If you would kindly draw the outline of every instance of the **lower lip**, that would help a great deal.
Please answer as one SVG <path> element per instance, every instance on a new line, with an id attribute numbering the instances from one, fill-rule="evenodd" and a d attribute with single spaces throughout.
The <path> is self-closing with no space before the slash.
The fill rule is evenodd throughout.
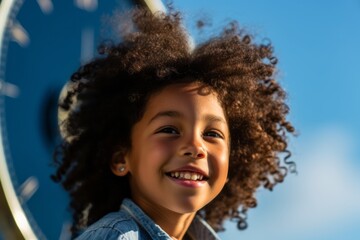
<path id="1" fill-rule="evenodd" d="M 178 179 L 170 177 L 167 177 L 171 180 L 176 183 L 185 187 L 196 188 L 203 186 L 206 182 L 207 181 L 196 181 L 192 180 Z"/>

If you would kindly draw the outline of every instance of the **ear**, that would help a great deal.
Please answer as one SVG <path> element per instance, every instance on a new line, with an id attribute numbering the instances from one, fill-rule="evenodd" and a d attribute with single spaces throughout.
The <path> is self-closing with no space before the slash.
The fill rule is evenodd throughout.
<path id="1" fill-rule="evenodd" d="M 122 151 L 118 151 L 113 154 L 110 166 L 111 170 L 116 176 L 120 176 L 121 177 L 126 176 L 129 171 L 129 165 L 127 159 L 127 154 L 126 154 Z"/>

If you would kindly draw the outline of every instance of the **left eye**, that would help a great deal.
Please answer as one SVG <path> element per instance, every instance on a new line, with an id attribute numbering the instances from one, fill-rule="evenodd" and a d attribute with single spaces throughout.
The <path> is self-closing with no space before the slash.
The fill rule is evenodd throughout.
<path id="1" fill-rule="evenodd" d="M 165 127 L 156 132 L 158 133 L 173 134 L 179 134 L 178 130 L 172 127 Z"/>
<path id="2" fill-rule="evenodd" d="M 222 134 L 219 133 L 215 131 L 209 131 L 207 132 L 206 132 L 202 135 L 204 136 L 218 138 L 223 138 Z"/>

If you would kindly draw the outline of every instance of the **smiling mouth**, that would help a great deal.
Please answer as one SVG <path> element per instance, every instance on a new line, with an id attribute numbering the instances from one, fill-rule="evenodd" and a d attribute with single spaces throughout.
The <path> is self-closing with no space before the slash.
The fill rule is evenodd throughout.
<path id="1" fill-rule="evenodd" d="M 200 181 L 205 181 L 209 179 L 205 176 L 199 173 L 192 172 L 186 171 L 182 172 L 172 172 L 166 173 L 166 175 L 172 178 L 182 180 Z"/>

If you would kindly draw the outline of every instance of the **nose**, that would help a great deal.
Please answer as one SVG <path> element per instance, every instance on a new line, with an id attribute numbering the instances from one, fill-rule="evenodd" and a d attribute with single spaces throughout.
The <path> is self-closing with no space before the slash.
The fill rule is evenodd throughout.
<path id="1" fill-rule="evenodd" d="M 206 152 L 202 142 L 202 137 L 200 136 L 196 136 L 192 135 L 194 136 L 190 136 L 186 139 L 184 139 L 183 143 L 180 148 L 180 155 L 182 156 L 189 157 L 194 159 L 198 159 L 205 158 L 206 156 Z"/>

